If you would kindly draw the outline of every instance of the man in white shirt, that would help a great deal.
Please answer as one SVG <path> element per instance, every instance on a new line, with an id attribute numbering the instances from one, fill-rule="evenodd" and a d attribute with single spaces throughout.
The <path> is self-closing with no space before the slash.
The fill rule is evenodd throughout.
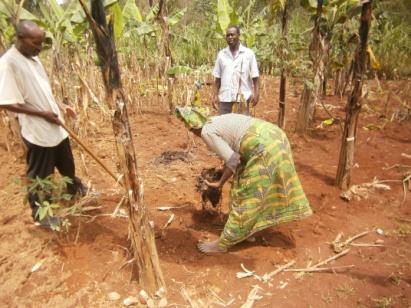
<path id="1" fill-rule="evenodd" d="M 38 57 L 46 33 L 34 23 L 30 21 L 21 21 L 17 27 L 17 41 L 0 59 L 0 108 L 17 113 L 24 143 L 27 147 L 27 178 L 45 178 L 53 173 L 55 166 L 62 175 L 71 178 L 73 182 L 67 186 L 68 193 L 73 195 L 77 192 L 84 193 L 81 181 L 75 175 L 75 168 L 74 161 L 67 132 L 61 126 L 62 121 L 61 111 L 72 117 L 76 115 L 71 107 L 56 102 L 46 73 Z M 38 195 L 29 192 L 29 201 L 32 211 L 33 219 L 38 220 L 36 216 L 38 208 Z M 49 222 L 40 222 L 47 226 Z"/>
<path id="2" fill-rule="evenodd" d="M 216 109 L 219 102 L 219 114 L 232 113 L 234 103 L 246 102 L 247 108 L 241 112 L 249 115 L 249 108 L 251 104 L 253 107 L 258 103 L 259 97 L 259 74 L 258 67 L 255 55 L 251 49 L 247 48 L 240 43 L 240 30 L 238 26 L 229 26 L 226 32 L 226 39 L 228 46 L 219 52 L 217 58 L 213 72 L 215 79 L 215 99 L 212 106 Z"/>

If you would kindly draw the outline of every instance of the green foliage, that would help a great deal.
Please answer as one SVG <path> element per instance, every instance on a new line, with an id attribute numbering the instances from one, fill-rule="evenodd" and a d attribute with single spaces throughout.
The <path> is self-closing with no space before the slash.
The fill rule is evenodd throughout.
<path id="1" fill-rule="evenodd" d="M 72 183 L 71 179 L 67 177 L 60 177 L 58 178 L 51 175 L 43 179 L 36 177 L 35 179 L 31 179 L 28 185 L 28 192 L 36 194 L 38 198 L 37 204 L 39 208 L 36 215 L 40 221 L 49 217 L 53 217 L 56 215 L 56 211 L 68 205 L 68 202 L 72 200 L 73 196 L 70 194 L 66 193 L 67 185 Z M 56 231 L 61 231 L 61 226 L 57 225 L 53 225 L 52 229 Z M 69 225 L 69 222 L 65 219 L 62 223 L 66 229 Z"/>
<path id="2" fill-rule="evenodd" d="M 126 25 L 130 25 L 141 23 L 143 20 L 141 13 L 134 0 L 127 0 L 126 4 L 124 5 L 122 13 L 123 19 Z"/>
<path id="3" fill-rule="evenodd" d="M 389 78 L 407 77 L 411 76 L 411 21 L 409 15 L 411 8 L 410 2 L 404 1 L 397 0 L 393 1 L 381 1 L 377 3 L 374 12 L 375 19 L 374 19 L 370 30 L 369 43 L 381 67 L 379 71 L 379 75 L 384 75 Z"/>
<path id="4" fill-rule="evenodd" d="M 208 66 L 208 72 L 213 64 L 218 50 L 226 46 L 224 34 L 229 24 L 238 24 L 241 28 L 241 41 L 256 52 L 261 71 L 278 74 L 282 67 L 292 76 L 306 76 L 311 73 L 308 51 L 317 0 L 275 0 L 271 1 L 219 0 L 207 1 L 195 0 L 187 7 L 178 7 L 179 1 L 168 1 L 168 15 L 166 20 L 169 26 L 171 38 L 171 46 L 175 67 L 195 68 L 201 66 Z M 54 46 L 53 50 L 57 55 L 62 47 L 80 54 L 86 54 L 86 50 L 90 44 L 90 36 L 86 35 L 88 26 L 78 1 L 69 1 L 63 6 L 59 5 L 56 0 L 27 2 L 27 8 L 34 8 L 33 13 L 19 7 L 17 0 L 2 0 L 0 4 L 0 45 L 7 47 L 11 44 L 14 33 L 13 23 L 20 18 L 35 20 L 46 28 L 48 37 Z M 381 66 L 378 73 L 389 78 L 411 75 L 411 26 L 409 16 L 411 3 L 406 0 L 382 0 L 373 2 L 374 17 L 369 38 L 370 46 Z M 135 56 L 141 67 L 156 67 L 160 53 L 161 28 L 157 20 L 158 4 L 149 8 L 145 2 L 130 0 L 104 0 L 107 11 L 107 19 L 113 21 L 117 47 L 120 55 L 128 63 L 131 55 Z M 356 47 L 356 35 L 358 31 L 358 15 L 361 9 L 359 0 L 323 0 L 323 13 L 321 19 L 321 31 L 331 43 L 329 67 L 331 71 L 349 67 Z M 289 30 L 287 39 L 282 39 L 279 14 L 287 2 L 289 10 Z M 176 69 L 176 74 L 180 73 L 181 69 Z"/>
<path id="5" fill-rule="evenodd" d="M 221 32 L 224 34 L 228 27 L 231 23 L 231 19 L 230 17 L 234 11 L 230 5 L 229 0 L 218 0 L 217 5 L 217 14 L 218 20 L 220 27 Z"/>

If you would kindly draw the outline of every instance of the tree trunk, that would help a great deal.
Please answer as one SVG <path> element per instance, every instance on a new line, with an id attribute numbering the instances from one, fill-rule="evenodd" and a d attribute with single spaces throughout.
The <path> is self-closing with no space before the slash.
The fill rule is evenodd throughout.
<path id="1" fill-rule="evenodd" d="M 363 78 L 366 68 L 367 46 L 368 35 L 371 22 L 372 10 L 372 0 L 363 1 L 361 16 L 360 26 L 359 30 L 360 40 L 353 63 L 353 88 L 347 102 L 347 108 L 344 132 L 342 138 L 339 161 L 336 179 L 337 184 L 341 189 L 345 190 L 349 188 L 351 180 L 351 170 L 354 160 L 354 149 L 356 134 L 358 120 L 362 105 L 362 92 Z"/>
<path id="2" fill-rule="evenodd" d="M 286 85 L 286 74 L 284 64 L 281 70 L 280 84 L 279 103 L 278 125 L 278 126 L 283 129 L 285 128 L 285 107 Z M 288 15 L 287 8 L 287 3 L 289 2 L 285 1 L 284 9 L 282 15 L 282 38 L 284 42 L 287 42 L 287 31 L 288 33 L 287 24 Z"/>
<path id="3" fill-rule="evenodd" d="M 173 86 L 174 84 L 173 80 L 167 77 L 167 71 L 171 68 L 173 64 L 173 60 L 171 52 L 171 37 L 168 23 L 166 22 L 168 13 L 167 8 L 167 0 L 159 0 L 159 10 L 157 16 L 157 20 L 158 20 L 162 30 L 162 39 L 159 45 L 159 50 L 164 50 L 164 56 L 163 61 L 160 61 L 158 69 L 160 77 L 167 78 L 167 89 L 168 93 L 167 95 L 169 107 L 169 112 L 171 115 L 174 111 L 174 105 L 172 99 Z"/>
<path id="4" fill-rule="evenodd" d="M 341 86 L 342 74 L 342 69 L 340 68 L 338 68 L 335 73 L 334 82 L 334 94 L 335 96 L 339 95 Z"/>
<path id="5" fill-rule="evenodd" d="M 120 162 L 121 171 L 124 177 L 124 186 L 126 191 L 129 219 L 129 235 L 131 239 L 134 255 L 134 275 L 138 270 L 139 281 L 142 287 L 152 295 L 158 290 L 165 287 L 164 281 L 159 262 L 155 241 L 153 228 L 150 225 L 148 220 L 147 211 L 143 202 L 143 183 L 138 171 L 136 158 L 124 95 L 121 84 L 120 73 L 115 45 L 113 35 L 113 21 L 107 26 L 105 13 L 101 0 L 91 0 L 92 16 L 85 5 L 84 0 L 80 0 L 89 22 L 96 42 L 96 50 L 100 61 L 103 79 L 107 94 L 107 102 L 109 106 L 114 112 L 112 121 L 116 144 Z"/>
<path id="6" fill-rule="evenodd" d="M 323 75 L 322 90 L 322 97 L 326 97 L 327 93 L 327 74 L 325 73 L 324 77 Z"/>
<path id="7" fill-rule="evenodd" d="M 164 52 L 164 57 L 162 65 L 160 67 L 160 75 L 164 76 L 169 68 L 173 65 L 173 61 L 171 51 L 171 37 L 169 27 L 167 21 L 168 14 L 167 7 L 167 0 L 159 0 L 159 10 L 157 15 L 157 19 L 161 27 L 162 31 L 162 39 L 160 43 L 160 47 Z"/>
<path id="8" fill-rule="evenodd" d="M 323 83 L 326 66 L 326 55 L 328 54 L 329 44 L 324 38 L 320 29 L 320 24 L 323 0 L 317 0 L 317 11 L 313 33 L 312 41 L 309 48 L 311 60 L 313 64 L 314 76 L 312 83 L 305 83 L 303 92 L 300 101 L 300 106 L 297 118 L 297 122 L 296 131 L 300 134 L 304 135 L 308 132 L 309 127 L 313 120 L 314 116 L 315 105 L 321 100 Z"/>

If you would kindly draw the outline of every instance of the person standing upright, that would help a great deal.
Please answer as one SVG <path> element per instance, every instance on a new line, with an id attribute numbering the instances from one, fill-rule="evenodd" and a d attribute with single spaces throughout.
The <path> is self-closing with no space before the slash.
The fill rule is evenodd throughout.
<path id="1" fill-rule="evenodd" d="M 67 187 L 67 192 L 73 195 L 78 192 L 83 196 L 85 187 L 75 175 L 75 166 L 72 152 L 67 132 L 62 128 L 62 112 L 74 118 L 76 113 L 70 106 L 59 103 L 55 99 L 46 73 L 38 57 L 45 37 L 45 31 L 32 21 L 21 21 L 17 26 L 16 32 L 17 38 L 16 42 L 0 59 L 0 108 L 17 113 L 23 139 L 27 149 L 27 177 L 31 179 L 39 178 L 43 179 L 52 174 L 55 166 L 62 175 L 70 178 L 72 182 Z M 28 199 L 31 207 L 33 220 L 38 221 L 39 197 L 34 193 L 29 193 Z M 58 223 L 58 219 L 47 219 L 39 222 L 44 226 L 49 226 Z"/>
<path id="2" fill-rule="evenodd" d="M 218 104 L 219 115 L 235 111 L 246 114 L 250 114 L 250 106 L 255 107 L 259 100 L 259 73 L 256 58 L 254 52 L 240 43 L 240 28 L 237 26 L 229 26 L 226 32 L 227 47 L 219 51 L 213 72 L 215 78 L 215 97 L 213 101 L 213 106 L 216 110 Z M 241 103 L 246 103 L 244 109 Z"/>

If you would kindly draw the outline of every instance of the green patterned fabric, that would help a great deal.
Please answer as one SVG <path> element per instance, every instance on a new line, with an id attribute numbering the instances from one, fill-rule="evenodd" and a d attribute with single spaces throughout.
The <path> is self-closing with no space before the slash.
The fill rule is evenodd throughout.
<path id="1" fill-rule="evenodd" d="M 256 232 L 272 226 L 310 216 L 312 212 L 296 172 L 288 139 L 283 131 L 273 124 L 261 120 L 255 119 L 243 138 L 240 146 L 241 164 L 237 167 L 230 193 L 230 211 L 228 220 L 220 237 L 220 248 L 226 248 L 244 240 Z"/>
<path id="2" fill-rule="evenodd" d="M 176 110 L 177 117 L 182 120 L 183 120 L 186 125 L 189 129 L 195 129 L 202 128 L 204 125 L 208 120 L 209 113 L 209 109 L 206 107 L 190 107 L 186 106 L 188 107 L 177 107 Z"/>

